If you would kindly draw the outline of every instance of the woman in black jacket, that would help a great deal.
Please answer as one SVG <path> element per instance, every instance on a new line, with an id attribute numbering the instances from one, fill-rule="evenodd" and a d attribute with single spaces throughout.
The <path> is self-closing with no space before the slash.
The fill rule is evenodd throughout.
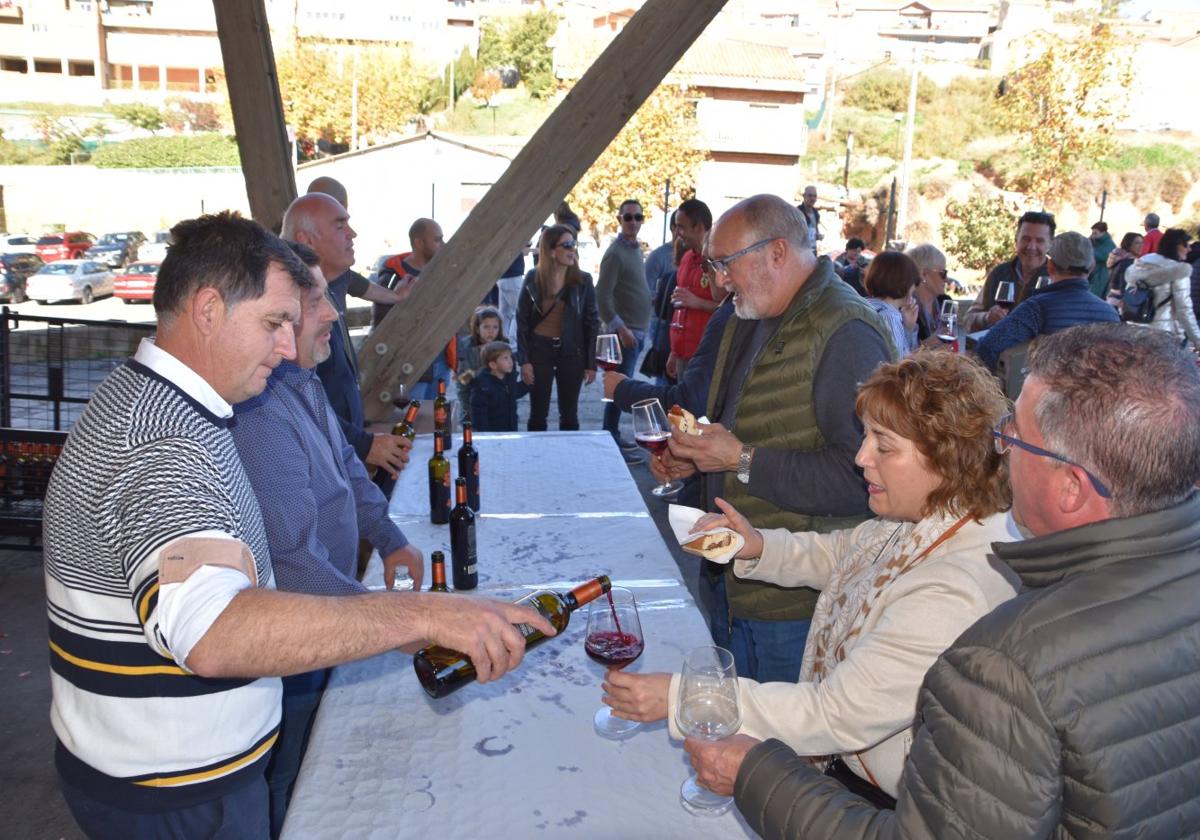
<path id="1" fill-rule="evenodd" d="M 594 347 L 598 328 L 598 317 L 591 275 L 578 270 L 575 232 L 565 225 L 554 225 L 544 231 L 540 241 L 538 266 L 526 275 L 518 306 L 518 341 L 526 356 L 521 369 L 522 380 L 530 387 L 529 431 L 546 431 L 552 385 L 557 381 L 560 430 L 579 430 L 577 403 L 583 381 L 590 383 L 595 379 Z"/>

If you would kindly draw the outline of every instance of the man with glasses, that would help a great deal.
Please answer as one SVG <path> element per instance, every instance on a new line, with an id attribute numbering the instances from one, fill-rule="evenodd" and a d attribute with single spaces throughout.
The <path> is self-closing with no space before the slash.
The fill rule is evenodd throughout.
<path id="1" fill-rule="evenodd" d="M 634 372 L 647 335 L 653 309 L 645 275 L 644 263 L 638 238 L 644 219 L 642 206 L 635 200 L 626 200 L 620 206 L 618 213 L 619 233 L 602 257 L 596 287 L 597 308 L 606 333 L 616 333 L 622 348 L 622 361 L 617 370 L 628 377 Z M 621 438 L 619 429 L 621 412 L 612 402 L 605 404 L 603 428 L 611 433 L 627 461 L 640 461 L 637 444 L 630 440 Z M 585 352 L 592 353 L 595 348 L 585 348 Z"/>
<path id="2" fill-rule="evenodd" d="M 687 743 L 697 762 L 722 769 L 720 787 L 727 783 L 752 828 L 766 836 L 865 838 L 922 837 L 1038 838 L 1056 836 L 1172 838 L 1200 835 L 1200 793 L 1196 765 L 1200 745 L 1200 532 L 1200 379 L 1194 357 L 1164 332 L 1118 324 L 1079 326 L 1039 339 L 1029 356 L 1029 375 L 1011 416 L 1002 420 L 995 433 L 998 449 L 1007 453 L 1013 491 L 1013 516 L 1031 538 L 992 546 L 996 556 L 1022 578 L 1026 591 L 974 624 L 940 657 L 926 676 L 917 715 L 918 724 L 894 811 L 880 811 L 774 740 L 760 743 L 737 736 L 717 744 Z"/>
<path id="3" fill-rule="evenodd" d="M 866 488 L 853 460 L 864 435 L 855 413 L 856 389 L 880 363 L 895 357 L 885 325 L 865 301 L 836 277 L 829 258 L 818 259 L 808 248 L 808 230 L 801 212 L 777 196 L 757 195 L 735 205 L 712 228 L 706 265 L 719 289 L 733 294 L 734 311 L 720 337 L 706 412 L 713 425 L 701 425 L 701 436 L 675 434 L 661 463 L 652 458 L 652 470 L 679 478 L 701 471 L 707 510 L 716 510 L 713 499 L 720 495 L 760 527 L 824 532 L 852 526 L 870 516 Z M 725 574 L 723 579 L 729 615 L 713 615 L 714 639 L 734 652 L 739 675 L 758 680 L 793 682 L 798 678 L 809 623 L 818 593 L 808 588 L 786 589 Z"/>

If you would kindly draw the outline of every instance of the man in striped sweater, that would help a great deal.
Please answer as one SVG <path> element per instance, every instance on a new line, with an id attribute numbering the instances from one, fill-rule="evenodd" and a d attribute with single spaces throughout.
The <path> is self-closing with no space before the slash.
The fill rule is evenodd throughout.
<path id="1" fill-rule="evenodd" d="M 460 596 L 375 593 L 336 598 L 276 592 L 260 510 L 226 427 L 232 405 L 260 393 L 277 364 L 296 355 L 293 328 L 300 315 L 300 290 L 312 285 L 312 276 L 283 242 L 257 224 L 228 213 L 179 223 L 155 289 L 158 334 L 102 383 L 71 432 L 46 494 L 44 535 L 56 760 L 66 800 L 86 835 L 101 837 L 186 836 L 267 837 L 267 789 L 262 774 L 280 722 L 280 676 L 303 672 L 429 640 L 472 655 L 482 680 L 494 679 L 519 664 L 525 643 L 512 624 L 527 622 L 552 635 L 553 628 L 533 610 Z"/>

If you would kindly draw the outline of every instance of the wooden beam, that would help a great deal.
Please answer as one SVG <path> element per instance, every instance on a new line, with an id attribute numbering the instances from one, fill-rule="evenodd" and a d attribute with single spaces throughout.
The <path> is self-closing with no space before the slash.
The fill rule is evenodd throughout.
<path id="1" fill-rule="evenodd" d="M 296 196 L 296 186 L 264 0 L 213 0 L 214 8 L 235 130 L 251 213 L 255 220 L 272 230 L 279 231 L 285 209 Z"/>
<path id="2" fill-rule="evenodd" d="M 725 4 L 726 0 L 648 0 L 582 77 L 422 273 L 420 282 L 404 305 L 394 307 L 380 325 L 367 337 L 359 356 L 366 416 L 372 420 L 386 419 L 392 409 L 391 401 L 397 382 L 411 387 L 530 237 L 599 156 Z"/>

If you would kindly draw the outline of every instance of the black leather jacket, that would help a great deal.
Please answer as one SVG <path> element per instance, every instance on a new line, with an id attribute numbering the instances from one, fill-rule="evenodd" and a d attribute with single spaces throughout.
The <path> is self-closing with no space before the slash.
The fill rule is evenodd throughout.
<path id="1" fill-rule="evenodd" d="M 585 360 L 585 369 L 594 370 L 596 366 L 594 350 L 598 327 L 598 315 L 593 282 L 589 273 L 582 273 L 583 283 L 575 286 L 565 286 L 558 296 L 567 306 L 563 316 L 561 341 L 562 353 L 567 356 L 583 353 Z M 518 341 L 527 361 L 534 337 L 533 330 L 544 315 L 538 293 L 536 279 L 536 269 L 527 272 L 519 299 L 517 317 Z"/>

